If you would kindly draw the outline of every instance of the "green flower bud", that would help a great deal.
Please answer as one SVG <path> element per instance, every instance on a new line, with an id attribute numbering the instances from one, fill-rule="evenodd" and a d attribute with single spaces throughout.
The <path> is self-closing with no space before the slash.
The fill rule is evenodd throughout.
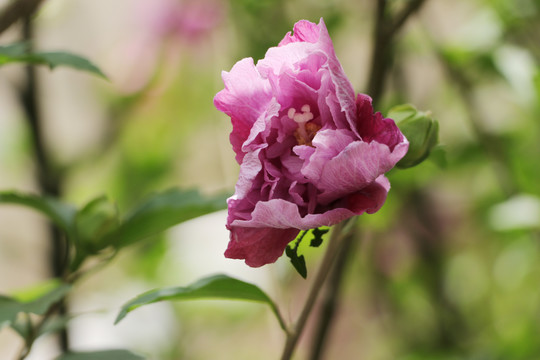
<path id="1" fill-rule="evenodd" d="M 75 223 L 80 246 L 88 253 L 95 253 L 110 245 L 102 242 L 105 235 L 118 227 L 119 223 L 119 215 L 116 206 L 112 203 L 104 196 L 102 196 L 91 201 L 77 213 Z"/>
<path id="2" fill-rule="evenodd" d="M 403 169 L 415 166 L 425 160 L 433 149 L 438 143 L 438 133 L 439 125 L 437 121 L 432 118 L 431 112 L 425 112 L 419 111 L 413 106 L 409 104 L 397 106 L 391 109 L 387 117 L 391 118 L 394 120 L 401 131 L 409 141 L 409 148 L 407 154 L 398 162 L 396 166 Z"/>

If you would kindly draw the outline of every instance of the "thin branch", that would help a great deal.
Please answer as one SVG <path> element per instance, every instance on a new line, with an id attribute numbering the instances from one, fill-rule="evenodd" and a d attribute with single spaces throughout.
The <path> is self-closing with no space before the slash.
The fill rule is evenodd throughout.
<path id="1" fill-rule="evenodd" d="M 325 255 L 321 263 L 301 313 L 294 327 L 289 331 L 284 349 L 282 355 L 281 360 L 287 360 L 291 359 L 293 352 L 306 324 L 308 317 L 312 310 L 318 296 L 338 253 L 344 244 L 343 238 L 348 232 L 356 217 L 351 218 L 334 226 Z"/>
<path id="2" fill-rule="evenodd" d="M 405 23 L 410 16 L 420 9 L 425 0 L 413 0 L 399 13 L 395 17 L 393 21 L 387 13 L 387 0 L 378 0 L 376 10 L 373 37 L 373 48 L 368 89 L 368 93 L 372 98 L 374 104 L 379 102 L 383 92 L 385 78 L 390 66 L 389 60 L 393 45 L 393 38 Z M 324 350 L 325 340 L 327 336 L 336 311 L 339 300 L 340 288 L 350 256 L 353 251 L 355 240 L 352 233 L 343 242 L 335 265 L 331 271 L 331 280 L 327 285 L 328 288 L 326 292 L 327 296 L 324 302 L 317 327 L 316 334 L 312 342 L 312 348 L 311 359 L 316 360 L 320 359 Z"/>
<path id="3" fill-rule="evenodd" d="M 323 352 L 325 347 L 327 336 L 330 330 L 333 318 L 334 318 L 339 300 L 339 296 L 346 271 L 355 247 L 356 241 L 356 231 L 353 231 L 345 237 L 337 255 L 336 259 L 327 284 L 325 294 L 319 319 L 316 329 L 315 335 L 312 340 L 311 355 L 310 360 L 318 360 L 322 358 Z"/>
<path id="4" fill-rule="evenodd" d="M 375 105 L 378 101 L 383 90 L 385 75 L 389 66 L 388 51 L 389 44 L 385 34 L 386 14 L 386 8 L 387 4 L 386 0 L 378 0 L 377 5 L 373 38 L 373 48 L 370 69 L 370 74 L 367 93 L 374 99 Z"/>
<path id="5" fill-rule="evenodd" d="M 27 65 L 25 71 L 25 82 L 19 94 L 21 102 L 30 131 L 37 171 L 37 181 L 40 189 L 43 194 L 54 197 L 59 197 L 61 190 L 61 177 L 53 167 L 45 145 L 43 130 L 43 119 L 39 107 L 38 90 L 39 86 L 35 67 L 31 65 Z M 68 262 L 68 247 L 65 239 L 59 228 L 52 224 L 49 226 L 49 236 L 51 243 L 51 247 L 50 260 L 49 264 L 53 277 L 64 279 Z M 33 36 L 33 29 L 31 16 L 27 16 L 24 20 L 23 27 L 23 39 L 31 44 Z M 67 332 L 64 330 L 60 332 L 60 347 L 65 351 L 68 347 Z M 60 316 L 66 313 L 65 303 L 61 301 L 58 306 Z"/>
<path id="6" fill-rule="evenodd" d="M 43 1 L 44 0 L 15 0 L 6 6 L 6 7 L 0 14 L 0 34 L 6 30 L 14 24 L 20 20 L 30 17 L 38 8 Z"/>
<path id="7" fill-rule="evenodd" d="M 394 18 L 393 25 L 388 29 L 387 36 L 392 37 L 397 33 L 406 22 L 408 18 L 420 9 L 423 4 L 424 4 L 425 0 L 411 0 L 405 8 L 403 8 L 401 12 L 397 14 Z"/>
<path id="8" fill-rule="evenodd" d="M 414 13 L 418 11 L 425 2 L 425 0 L 411 0 L 404 9 L 392 18 L 388 15 L 387 0 L 378 0 L 375 19 L 374 40 L 370 71 L 370 79 L 368 85 L 368 93 L 372 98 L 375 105 L 379 101 L 384 87 L 386 76 L 390 67 L 394 37 L 406 22 Z"/>

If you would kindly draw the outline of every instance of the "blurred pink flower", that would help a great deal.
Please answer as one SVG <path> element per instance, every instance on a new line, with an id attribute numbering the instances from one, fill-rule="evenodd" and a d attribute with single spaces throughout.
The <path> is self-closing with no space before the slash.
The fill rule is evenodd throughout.
<path id="1" fill-rule="evenodd" d="M 141 18 L 145 20 L 149 29 L 155 36 L 160 38 L 168 36 L 176 37 L 189 41 L 194 41 L 203 36 L 216 27 L 221 20 L 223 9 L 216 0 L 155 0 L 144 3 L 141 13 Z"/>
<path id="2" fill-rule="evenodd" d="M 140 0 L 134 4 L 131 16 L 134 24 L 129 40 L 124 42 L 120 47 L 115 49 L 115 55 L 113 61 L 115 68 L 110 72 L 116 75 L 116 82 L 125 92 L 135 92 L 145 87 L 151 80 L 158 66 L 165 66 L 167 71 L 174 70 L 181 61 L 180 55 L 209 37 L 211 33 L 219 24 L 223 18 L 225 9 L 222 0 Z"/>
<path id="3" fill-rule="evenodd" d="M 334 52 L 333 45 L 322 18 L 318 25 L 304 20 L 295 24 L 293 34 L 288 33 L 277 47 L 270 48 L 256 66 L 251 58 L 244 59 L 235 64 L 231 71 L 222 73 L 225 88 L 215 96 L 214 105 L 231 117 L 233 128 L 230 139 L 240 166 L 240 173 L 235 193 L 228 201 L 227 227 L 230 231 L 230 241 L 224 256 L 236 259 L 244 259 L 249 266 L 257 267 L 274 262 L 282 255 L 287 244 L 297 236 L 300 230 L 333 225 L 355 215 L 377 212 L 385 200 L 391 184 L 384 175 L 407 153 L 408 142 L 391 119 L 386 119 L 379 113 L 374 114 L 370 97 L 360 93 L 357 97 Z"/>

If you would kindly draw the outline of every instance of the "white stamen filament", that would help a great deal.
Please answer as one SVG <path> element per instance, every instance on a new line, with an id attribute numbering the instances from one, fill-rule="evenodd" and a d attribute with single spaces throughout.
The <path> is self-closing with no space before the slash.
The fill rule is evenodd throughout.
<path id="1" fill-rule="evenodd" d="M 302 113 L 296 111 L 296 109 L 292 108 L 289 109 L 287 114 L 289 118 L 295 121 L 298 125 L 299 135 L 307 140 L 308 136 L 305 128 L 305 124 L 314 118 L 313 112 L 311 114 L 310 104 L 304 104 L 301 108 Z"/>
<path id="2" fill-rule="evenodd" d="M 290 108 L 288 111 L 288 116 L 291 120 L 293 119 L 296 112 L 297 111 L 293 108 Z"/>

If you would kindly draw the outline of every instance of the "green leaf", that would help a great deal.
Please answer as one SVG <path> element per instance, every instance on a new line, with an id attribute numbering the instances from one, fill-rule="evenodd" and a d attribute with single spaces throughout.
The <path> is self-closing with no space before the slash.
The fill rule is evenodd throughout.
<path id="1" fill-rule="evenodd" d="M 305 279 L 307 278 L 307 268 L 304 255 L 298 255 L 297 250 L 297 249 L 287 246 L 285 250 L 286 255 L 290 260 L 293 266 L 298 273 Z"/>
<path id="2" fill-rule="evenodd" d="M 65 284 L 55 279 L 55 281 L 50 281 L 45 284 L 41 284 L 11 297 L 0 295 L 0 327 L 7 325 L 14 325 L 19 312 L 31 313 L 41 315 L 45 314 L 50 307 L 64 297 L 71 290 L 71 285 Z"/>
<path id="3" fill-rule="evenodd" d="M 107 79 L 106 75 L 96 66 L 87 59 L 78 55 L 66 52 L 41 52 L 33 54 L 38 58 L 39 63 L 45 64 L 49 66 L 51 70 L 59 66 L 66 66 L 78 70 L 89 72 L 94 74 L 105 79 Z"/>
<path id="4" fill-rule="evenodd" d="M 34 301 L 56 289 L 62 285 L 62 281 L 56 278 L 52 278 L 26 288 L 22 289 L 16 291 L 11 294 L 13 298 L 22 303 L 28 303 Z"/>
<path id="5" fill-rule="evenodd" d="M 117 229 L 120 223 L 119 214 L 116 205 L 108 200 L 106 196 L 101 196 L 87 203 L 82 209 L 77 212 L 75 220 L 75 225 L 79 244 L 76 244 L 81 247 L 83 252 L 88 252 L 92 254 L 97 252 L 109 245 L 103 239 L 105 235 Z"/>
<path id="6" fill-rule="evenodd" d="M 50 307 L 59 301 L 68 294 L 72 287 L 71 285 L 67 284 L 62 284 L 43 295 L 37 299 L 30 302 L 24 303 L 23 311 L 40 315 L 44 315 Z"/>
<path id="7" fill-rule="evenodd" d="M 285 255 L 290 258 L 291 263 L 297 272 L 305 279 L 307 278 L 307 268 L 304 255 L 298 255 L 298 250 L 301 243 L 304 238 L 309 231 L 310 230 L 306 230 L 301 232 L 294 241 L 290 242 L 285 249 Z"/>
<path id="8" fill-rule="evenodd" d="M 323 240 L 322 236 L 329 232 L 330 228 L 317 228 L 312 230 L 312 233 L 314 237 L 311 241 L 310 244 L 311 247 L 318 247 L 322 244 Z"/>
<path id="9" fill-rule="evenodd" d="M 107 235 L 104 241 L 112 244 L 118 247 L 126 246 L 161 232 L 175 225 L 193 218 L 222 209 L 226 204 L 224 197 L 205 198 L 196 191 L 182 191 L 178 189 L 172 189 L 154 195 L 132 211 L 116 230 Z"/>
<path id="10" fill-rule="evenodd" d="M 223 299 L 242 300 L 259 302 L 268 304 L 276 316 L 282 328 L 287 329 L 275 303 L 256 285 L 238 280 L 225 275 L 220 274 L 204 278 L 186 287 L 176 287 L 152 290 L 138 296 L 122 306 L 121 310 L 116 319 L 115 324 L 122 320 L 128 313 L 140 306 L 166 300 L 174 300 L 179 301 L 201 299 Z"/>
<path id="11" fill-rule="evenodd" d="M 146 358 L 141 356 L 127 350 L 108 350 L 104 351 L 84 352 L 71 352 L 63 354 L 56 358 L 55 360 L 143 360 Z"/>
<path id="12" fill-rule="evenodd" d="M 71 53 L 58 51 L 56 52 L 31 52 L 28 43 L 16 43 L 5 46 L 0 46 L 0 66 L 9 63 L 20 62 L 30 64 L 34 64 L 45 65 L 53 69 L 59 66 L 63 66 L 70 67 L 74 69 L 89 72 L 105 79 L 108 79 L 103 72 L 86 58 Z"/>
<path id="13" fill-rule="evenodd" d="M 23 304 L 14 299 L 6 296 L 0 295 L 0 329 L 7 325 L 10 325 L 15 322 L 18 313 L 22 311 Z"/>
<path id="14" fill-rule="evenodd" d="M 29 207 L 40 212 L 49 218 L 70 237 L 74 234 L 74 218 L 77 210 L 72 206 L 50 197 L 26 194 L 22 194 L 14 192 L 0 192 L 0 203 L 21 205 Z"/>
<path id="15" fill-rule="evenodd" d="M 56 333 L 67 327 L 67 324 L 76 316 L 54 316 L 56 317 L 51 317 L 46 320 L 43 326 L 40 327 L 37 337 L 47 334 Z"/>

